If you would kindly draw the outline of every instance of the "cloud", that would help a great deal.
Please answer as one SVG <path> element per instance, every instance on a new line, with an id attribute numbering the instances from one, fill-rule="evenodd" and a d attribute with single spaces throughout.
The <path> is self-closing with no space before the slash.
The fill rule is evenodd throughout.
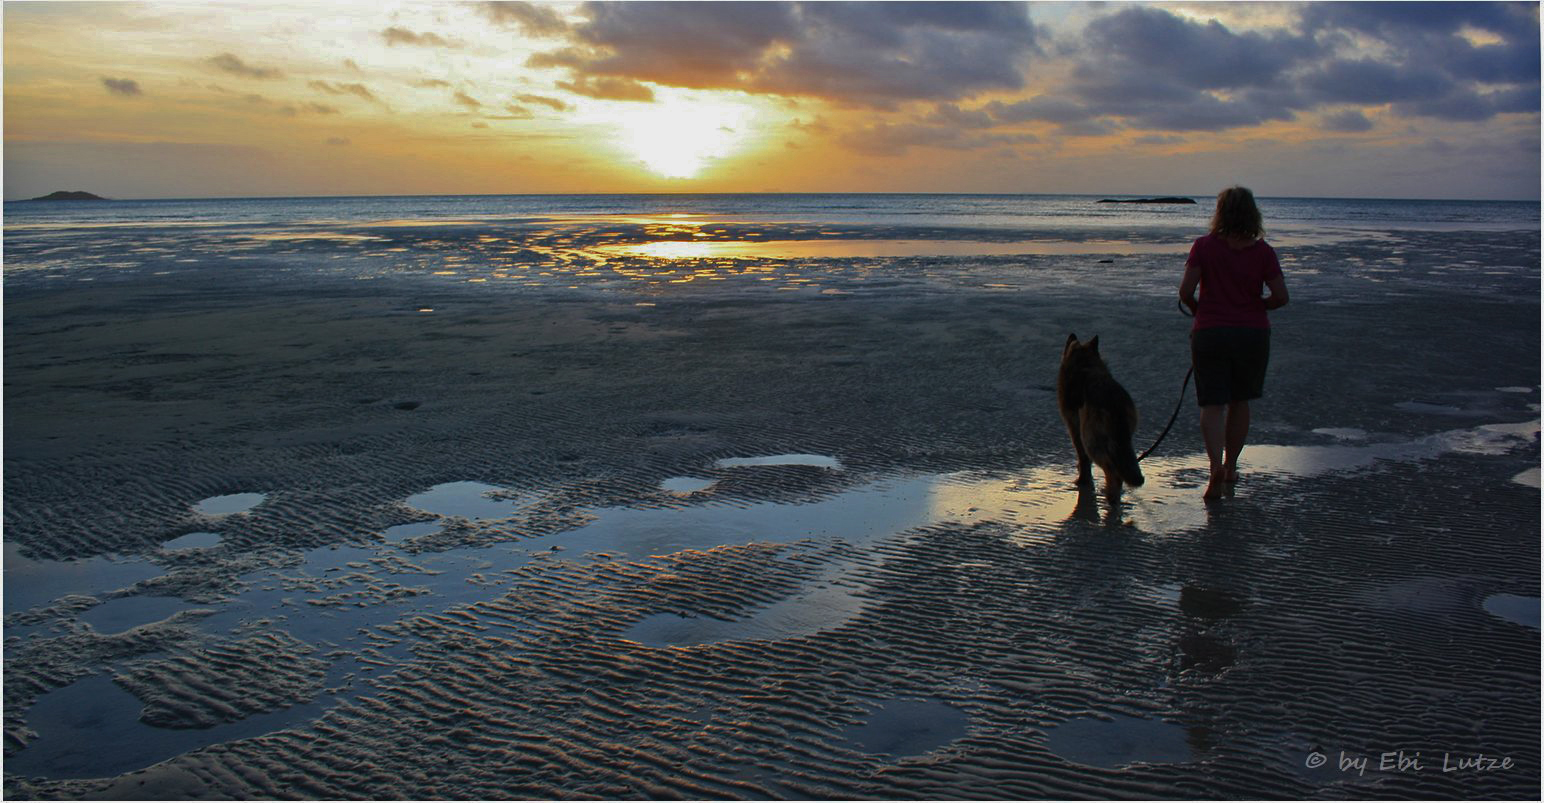
<path id="1" fill-rule="evenodd" d="M 994 101 L 986 105 L 985 110 L 995 121 L 1009 124 L 1033 121 L 1069 124 L 1086 122 L 1097 114 L 1083 103 L 1071 99 L 1045 96 L 1038 96 L 1027 100 L 1010 103 Z"/>
<path id="2" fill-rule="evenodd" d="M 1333 103 L 1345 102 L 1371 104 L 1413 100 L 1445 94 L 1454 88 L 1454 82 L 1447 76 L 1433 69 L 1413 68 L 1366 59 L 1332 61 L 1305 78 L 1304 85 L 1318 101 Z"/>
<path id="3" fill-rule="evenodd" d="M 142 90 L 137 81 L 130 79 L 116 79 L 103 76 L 100 80 L 110 94 L 128 97 L 143 95 Z"/>
<path id="4" fill-rule="evenodd" d="M 603 78 L 581 77 L 573 81 L 557 81 L 556 86 L 578 95 L 607 100 L 650 102 L 654 100 L 653 91 L 648 87 L 632 79 L 601 77 Z"/>
<path id="5" fill-rule="evenodd" d="M 1215 20 L 1201 23 L 1156 8 L 1138 5 L 1090 21 L 1072 52 L 1074 61 L 1070 81 L 1053 93 L 993 110 L 1005 122 L 1036 120 L 1091 130 L 1107 130 L 1114 120 L 1133 127 L 1168 131 L 1213 131 L 1252 126 L 1275 120 L 1291 120 L 1307 103 L 1291 82 L 1294 73 L 1323 56 L 1326 47 L 1311 37 L 1284 30 L 1236 33 Z"/>
<path id="6" fill-rule="evenodd" d="M 480 4 L 481 10 L 495 23 L 506 26 L 515 25 L 524 33 L 531 36 L 556 36 L 564 34 L 569 30 L 569 26 L 553 8 L 544 5 L 540 6 L 525 2 L 485 2 Z"/>
<path id="7" fill-rule="evenodd" d="M 423 79 L 413 83 L 413 86 L 421 88 L 447 88 L 453 85 L 450 82 L 439 79 Z"/>
<path id="8" fill-rule="evenodd" d="M 282 77 L 282 72 L 275 68 L 260 67 L 247 64 L 232 53 L 226 52 L 207 59 L 205 63 L 227 73 L 244 77 L 259 79 L 274 79 Z"/>
<path id="9" fill-rule="evenodd" d="M 1370 105 L 1392 103 L 1397 114 L 1479 122 L 1504 112 L 1538 112 L 1540 48 L 1537 6 L 1517 3 L 1319 3 L 1303 6 L 1300 25 L 1304 30 L 1328 38 L 1357 36 L 1376 45 L 1359 49 L 1376 53 L 1333 61 L 1305 76 L 1305 87 L 1315 99 L 1330 102 L 1343 98 Z"/>
<path id="10" fill-rule="evenodd" d="M 1216 20 L 1200 22 L 1151 6 L 1128 7 L 1092 19 L 1079 34 L 1056 44 L 1071 61 L 1068 80 L 1044 94 L 1023 101 L 990 103 L 981 109 L 1003 125 L 1030 122 L 1056 123 L 1069 132 L 1075 127 L 1121 125 L 1158 131 L 1221 131 L 1295 119 L 1299 113 L 1331 106 L 1339 109 L 1320 120 L 1335 131 L 1368 123 L 1341 107 L 1352 104 L 1364 107 L 1390 106 L 1401 116 L 1480 121 L 1501 113 L 1539 111 L 1538 24 L 1534 11 L 1515 4 L 1316 3 L 1290 7 L 1298 22 L 1262 31 L 1234 31 Z"/>
<path id="11" fill-rule="evenodd" d="M 431 32 L 417 33 L 404 28 L 393 26 L 383 30 L 381 34 L 388 46 L 400 44 L 429 47 L 454 48 L 459 48 L 460 45 Z"/>
<path id="12" fill-rule="evenodd" d="M 287 103 L 277 108 L 274 112 L 285 117 L 295 117 L 303 113 L 312 114 L 336 114 L 340 111 L 335 107 L 313 102 L 307 102 L 298 104 Z M 267 106 L 271 105 L 271 101 L 259 95 L 251 94 L 244 97 L 247 102 L 257 105 Z"/>
<path id="13" fill-rule="evenodd" d="M 368 88 L 361 84 L 357 83 L 338 84 L 320 80 L 312 80 L 308 85 L 313 88 L 331 95 L 353 95 L 369 101 L 379 103 L 380 101 Z"/>
<path id="14" fill-rule="evenodd" d="M 358 64 L 353 59 L 345 59 L 342 64 L 352 72 L 360 73 L 362 71 Z"/>
<path id="15" fill-rule="evenodd" d="M 1352 109 L 1325 115 L 1321 118 L 1321 128 L 1327 131 L 1339 133 L 1359 133 L 1368 131 L 1373 128 L 1373 123 L 1359 110 Z"/>
<path id="16" fill-rule="evenodd" d="M 1203 23 L 1188 20 L 1157 8 L 1137 6 L 1092 21 L 1084 32 L 1087 54 L 1080 68 L 1086 79 L 1117 76 L 1130 80 L 1140 71 L 1160 81 L 1188 88 L 1221 90 L 1268 86 L 1281 80 L 1286 71 L 1299 64 L 1320 58 L 1324 48 L 1312 38 L 1284 31 L 1235 33 L 1215 20 Z"/>
<path id="17" fill-rule="evenodd" d="M 586 21 L 570 29 L 570 46 L 534 56 L 530 66 L 567 68 L 578 78 L 619 78 L 677 87 L 733 89 L 790 96 L 812 96 L 847 104 L 885 108 L 910 100 L 956 100 L 991 90 L 1022 89 L 1024 60 L 1037 51 L 1037 34 L 1024 5 L 1011 3 L 740 3 L 704 2 L 685 7 L 670 3 L 588 3 L 580 9 Z"/>
<path id="18" fill-rule="evenodd" d="M 837 140 L 844 146 L 860 153 L 883 156 L 901 156 L 914 147 L 927 147 L 960 150 L 969 150 L 1040 142 L 1037 136 L 1023 134 L 980 134 L 949 125 L 925 123 L 910 123 L 894 124 L 882 122 L 841 135 Z"/>
<path id="19" fill-rule="evenodd" d="M 979 109 L 973 110 L 964 110 L 952 103 L 939 104 L 925 121 L 934 124 L 949 125 L 964 128 L 985 128 L 994 126 L 996 122 L 991 114 Z"/>
<path id="20" fill-rule="evenodd" d="M 1488 120 L 1498 114 L 1512 112 L 1536 112 L 1540 110 L 1538 88 L 1525 88 L 1490 92 L 1482 92 L 1466 89 L 1460 89 L 1438 96 L 1426 97 L 1393 105 L 1394 113 L 1407 117 L 1420 116 L 1459 121 L 1478 122 Z"/>
<path id="21" fill-rule="evenodd" d="M 326 144 L 330 146 L 346 146 L 351 145 L 351 139 L 344 137 L 331 137 L 326 140 Z"/>
<path id="22" fill-rule="evenodd" d="M 515 99 L 525 103 L 543 105 L 560 112 L 567 111 L 571 108 L 568 104 L 558 99 L 532 94 L 520 94 Z"/>
<path id="23" fill-rule="evenodd" d="M 522 106 L 513 103 L 507 104 L 503 107 L 510 113 L 508 119 L 532 119 L 534 115 L 530 110 Z"/>
<path id="24" fill-rule="evenodd" d="M 473 109 L 481 108 L 482 103 L 461 91 L 454 92 L 454 99 L 457 104 Z"/>

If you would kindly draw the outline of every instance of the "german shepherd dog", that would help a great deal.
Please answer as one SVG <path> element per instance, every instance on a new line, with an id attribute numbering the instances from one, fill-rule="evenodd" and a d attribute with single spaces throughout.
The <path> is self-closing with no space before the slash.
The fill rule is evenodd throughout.
<path id="1" fill-rule="evenodd" d="M 1086 343 L 1080 343 L 1075 334 L 1069 334 L 1064 349 L 1058 377 L 1058 400 L 1060 412 L 1077 453 L 1078 485 L 1092 486 L 1090 463 L 1097 464 L 1104 473 L 1107 497 L 1114 498 L 1120 494 L 1123 483 L 1138 488 L 1145 482 L 1132 446 L 1132 437 L 1138 421 L 1137 409 L 1127 391 L 1115 380 L 1099 355 L 1097 335 Z"/>

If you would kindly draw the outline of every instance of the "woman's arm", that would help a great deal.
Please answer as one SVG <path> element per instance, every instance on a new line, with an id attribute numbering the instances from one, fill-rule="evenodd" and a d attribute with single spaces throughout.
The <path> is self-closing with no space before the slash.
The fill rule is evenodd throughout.
<path id="1" fill-rule="evenodd" d="M 1185 272 L 1179 288 L 1179 294 L 1180 302 L 1194 315 L 1198 305 L 1195 292 L 1201 277 L 1201 269 L 1192 263 L 1187 263 Z"/>
<path id="2" fill-rule="evenodd" d="M 1265 298 L 1265 308 L 1270 311 L 1287 305 L 1289 297 L 1282 275 L 1278 274 L 1273 278 L 1267 281 L 1266 285 L 1271 294 Z"/>

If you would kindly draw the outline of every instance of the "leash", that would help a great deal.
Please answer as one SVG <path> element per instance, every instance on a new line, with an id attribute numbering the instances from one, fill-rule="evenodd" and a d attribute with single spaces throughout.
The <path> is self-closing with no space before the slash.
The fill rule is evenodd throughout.
<path id="1" fill-rule="evenodd" d="M 1141 461 L 1154 451 L 1167 435 L 1176 421 L 1185 399 L 1185 393 L 1194 371 L 1193 362 L 1186 373 L 1174 411 L 1166 426 L 1151 446 L 1136 458 L 1137 462 Z M 1190 311 L 1185 308 L 1182 302 L 1176 301 L 1180 311 L 1188 317 L 1194 317 Z"/>

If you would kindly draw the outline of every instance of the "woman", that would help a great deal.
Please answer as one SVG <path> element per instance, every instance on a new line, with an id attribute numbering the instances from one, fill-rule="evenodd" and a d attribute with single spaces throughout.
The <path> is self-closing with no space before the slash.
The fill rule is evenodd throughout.
<path id="1" fill-rule="evenodd" d="M 1211 468 L 1204 499 L 1217 499 L 1238 478 L 1237 463 L 1247 437 L 1250 420 L 1249 400 L 1261 397 L 1269 351 L 1269 321 L 1266 312 L 1286 305 L 1288 296 L 1276 254 L 1263 238 L 1262 216 L 1249 189 L 1235 186 L 1219 192 L 1209 234 L 1194 241 L 1179 290 L 1180 300 L 1194 315 L 1191 342 L 1201 429 Z M 1262 297 L 1262 288 L 1269 288 L 1269 295 Z"/>

